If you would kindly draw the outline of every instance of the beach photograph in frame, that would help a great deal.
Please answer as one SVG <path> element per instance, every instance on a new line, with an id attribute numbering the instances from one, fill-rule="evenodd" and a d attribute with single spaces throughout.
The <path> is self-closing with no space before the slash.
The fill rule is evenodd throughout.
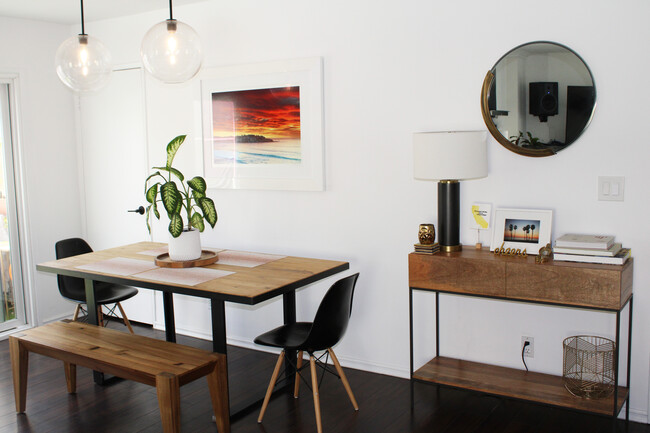
<path id="1" fill-rule="evenodd" d="M 201 94 L 203 141 L 203 168 L 208 187 L 237 189 L 324 190 L 322 107 L 322 62 L 319 57 L 278 62 L 217 68 L 203 71 L 201 82 Z"/>
<path id="2" fill-rule="evenodd" d="M 537 255 L 540 248 L 551 242 L 552 214 L 552 210 L 507 209 L 496 209 L 493 227 L 493 235 L 490 250 L 493 251 L 497 248 L 526 250 L 527 254 Z"/>
<path id="3" fill-rule="evenodd" d="M 221 164 L 246 165 L 251 164 L 299 164 L 301 159 L 300 114 L 300 87 L 287 87 L 221 92 L 212 93 L 212 163 L 216 165 Z"/>

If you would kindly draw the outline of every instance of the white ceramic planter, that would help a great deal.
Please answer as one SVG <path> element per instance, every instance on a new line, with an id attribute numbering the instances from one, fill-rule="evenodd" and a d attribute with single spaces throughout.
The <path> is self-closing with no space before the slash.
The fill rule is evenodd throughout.
<path id="1" fill-rule="evenodd" d="M 183 231 L 179 237 L 175 238 L 169 233 L 169 255 L 171 260 L 180 261 L 194 260 L 200 258 L 201 254 L 201 249 L 200 234 L 199 230 L 193 229 L 189 231 Z"/>

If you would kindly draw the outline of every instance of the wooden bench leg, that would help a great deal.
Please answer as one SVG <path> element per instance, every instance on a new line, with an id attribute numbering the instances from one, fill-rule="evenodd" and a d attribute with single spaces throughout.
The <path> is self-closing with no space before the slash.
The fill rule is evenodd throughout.
<path id="1" fill-rule="evenodd" d="M 213 371 L 207 375 L 207 379 L 214 413 L 218 430 L 219 433 L 230 433 L 230 425 L 229 400 L 227 373 L 227 366 L 225 356 L 217 362 Z"/>
<path id="2" fill-rule="evenodd" d="M 19 413 L 23 413 L 26 408 L 27 379 L 28 375 L 28 357 L 29 353 L 21 344 L 20 340 L 13 336 L 9 337 L 10 354 L 12 369 L 14 388 L 16 411 Z"/>
<path id="3" fill-rule="evenodd" d="M 64 367 L 66 382 L 68 393 L 76 393 L 76 365 L 70 363 L 64 362 Z"/>
<path id="4" fill-rule="evenodd" d="M 180 433 L 180 388 L 179 381 L 177 376 L 169 373 L 161 373 L 156 376 L 156 386 L 163 431 L 166 433 Z"/>

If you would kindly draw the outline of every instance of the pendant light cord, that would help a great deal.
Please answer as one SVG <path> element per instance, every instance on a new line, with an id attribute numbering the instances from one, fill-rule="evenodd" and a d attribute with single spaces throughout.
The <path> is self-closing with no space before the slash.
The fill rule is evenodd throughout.
<path id="1" fill-rule="evenodd" d="M 85 35 L 84 17 L 83 0 L 80 0 L 81 6 L 80 11 L 81 9 L 81 35 Z M 170 1 L 171 3 L 171 0 Z"/>
<path id="2" fill-rule="evenodd" d="M 169 4 L 170 16 L 170 20 L 173 20 L 172 5 L 172 0 L 169 0 Z"/>

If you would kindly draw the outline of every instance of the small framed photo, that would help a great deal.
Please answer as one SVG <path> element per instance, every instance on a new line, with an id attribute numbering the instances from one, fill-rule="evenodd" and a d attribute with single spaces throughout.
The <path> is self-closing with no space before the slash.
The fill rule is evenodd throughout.
<path id="1" fill-rule="evenodd" d="M 493 235 L 490 250 L 492 251 L 503 246 L 503 248 L 526 250 L 526 254 L 537 255 L 540 248 L 551 242 L 552 210 L 510 209 L 496 209 L 493 227 Z"/>

